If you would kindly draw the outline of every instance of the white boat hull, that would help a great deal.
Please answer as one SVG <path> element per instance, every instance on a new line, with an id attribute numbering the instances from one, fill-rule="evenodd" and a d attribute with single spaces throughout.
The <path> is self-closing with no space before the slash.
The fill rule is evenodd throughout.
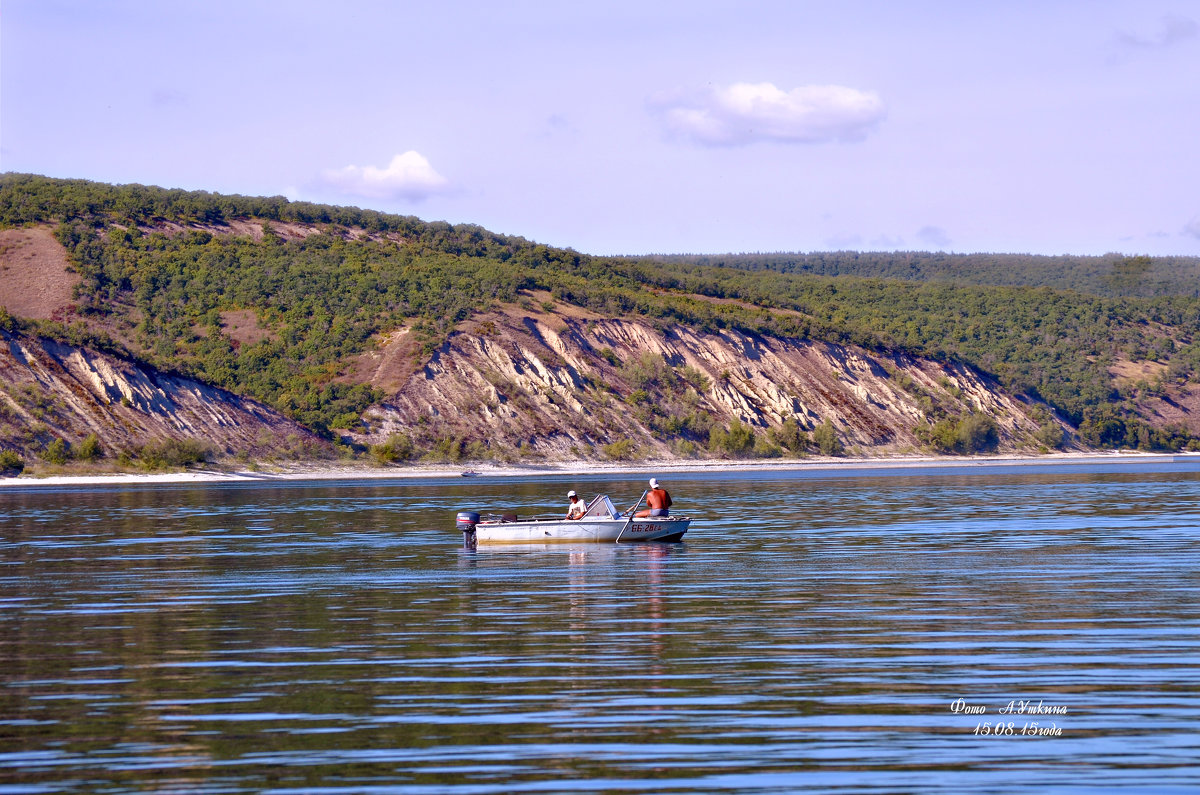
<path id="1" fill-rule="evenodd" d="M 681 539 L 692 520 L 686 517 L 655 517 L 653 518 L 618 519 L 544 520 L 530 520 L 506 522 L 481 522 L 474 527 L 475 540 L 478 544 L 501 543 L 597 542 L 674 541 Z"/>

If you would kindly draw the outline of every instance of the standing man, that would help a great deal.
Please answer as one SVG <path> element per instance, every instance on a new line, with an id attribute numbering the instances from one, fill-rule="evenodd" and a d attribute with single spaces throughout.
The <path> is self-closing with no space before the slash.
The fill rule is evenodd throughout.
<path id="1" fill-rule="evenodd" d="M 566 518 L 570 520 L 581 519 L 586 510 L 586 504 L 578 498 L 577 493 L 573 490 L 568 491 L 569 504 Z"/>
<path id="2" fill-rule="evenodd" d="M 669 493 L 661 487 L 655 478 L 650 478 L 649 483 L 650 488 L 647 492 L 645 497 L 648 508 L 636 514 L 637 518 L 652 517 L 669 517 L 669 509 L 672 503 Z"/>

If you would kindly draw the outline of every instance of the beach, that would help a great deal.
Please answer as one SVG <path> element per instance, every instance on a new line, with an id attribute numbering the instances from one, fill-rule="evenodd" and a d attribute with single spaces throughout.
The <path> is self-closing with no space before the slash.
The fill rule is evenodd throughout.
<path id="1" fill-rule="evenodd" d="M 1000 455 L 988 456 L 917 456 L 882 458 L 848 457 L 818 457 L 741 461 L 717 460 L 654 460 L 598 463 L 591 461 L 516 463 L 491 463 L 469 462 L 459 465 L 297 465 L 270 470 L 256 469 L 195 469 L 173 472 L 137 473 L 25 475 L 0 479 L 0 489 L 43 487 L 132 486 L 162 484 L 311 481 L 436 479 L 467 476 L 485 478 L 540 477 L 564 477 L 586 475 L 642 476 L 647 474 L 688 473 L 814 471 L 911 469 L 915 470 L 954 467 L 1021 467 L 1082 466 L 1102 464 L 1145 464 L 1200 463 L 1200 453 L 1154 453 L 1122 451 L 1112 452 L 1047 454 L 1039 456 Z"/>

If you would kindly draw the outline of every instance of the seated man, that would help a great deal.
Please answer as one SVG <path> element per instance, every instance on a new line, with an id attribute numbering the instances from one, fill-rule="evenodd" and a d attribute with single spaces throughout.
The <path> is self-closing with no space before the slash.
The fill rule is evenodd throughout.
<path id="1" fill-rule="evenodd" d="M 579 498 L 574 490 L 570 490 L 567 495 L 570 501 L 566 518 L 570 520 L 581 519 L 586 510 L 586 503 Z"/>
<path id="2" fill-rule="evenodd" d="M 669 517 L 669 508 L 672 503 L 669 493 L 661 487 L 655 478 L 651 478 L 649 482 L 650 489 L 645 496 L 648 509 L 636 513 L 637 518 L 654 517 Z"/>

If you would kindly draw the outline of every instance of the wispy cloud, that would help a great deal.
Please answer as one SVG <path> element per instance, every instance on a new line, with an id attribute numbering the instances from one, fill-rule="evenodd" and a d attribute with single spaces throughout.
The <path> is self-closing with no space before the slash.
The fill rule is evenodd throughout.
<path id="1" fill-rule="evenodd" d="M 346 195 L 374 199 L 394 200 L 399 199 L 419 201 L 446 190 L 449 185 L 448 180 L 436 171 L 425 157 L 412 150 L 394 156 L 386 167 L 348 165 L 342 168 L 322 171 L 320 182 Z"/>
<path id="2" fill-rule="evenodd" d="M 156 109 L 160 109 L 168 107 L 187 104 L 188 98 L 186 94 L 174 88 L 164 87 L 160 87 L 152 91 L 150 98 L 151 106 Z"/>
<path id="3" fill-rule="evenodd" d="M 881 251 L 894 251 L 903 250 L 905 246 L 905 242 L 903 237 L 884 234 L 880 234 L 870 240 L 870 245 L 874 250 Z"/>
<path id="4" fill-rule="evenodd" d="M 770 83 L 736 83 L 726 87 L 715 87 L 697 96 L 662 100 L 657 102 L 670 132 L 706 145 L 734 146 L 766 141 L 790 143 L 814 143 L 861 140 L 886 117 L 884 102 L 876 93 L 836 85 L 804 86 L 785 91 Z"/>
<path id="5" fill-rule="evenodd" d="M 1200 239 L 1200 216 L 1196 216 L 1188 223 L 1184 226 L 1183 233 L 1188 236 Z"/>
<path id="6" fill-rule="evenodd" d="M 1152 33 L 1148 35 L 1125 31 L 1118 32 L 1116 38 L 1118 43 L 1124 47 L 1141 50 L 1165 48 L 1196 37 L 1200 30 L 1200 26 L 1191 18 L 1175 15 L 1167 15 L 1161 19 L 1159 27 Z"/>
<path id="7" fill-rule="evenodd" d="M 863 241 L 862 235 L 851 232 L 840 232 L 826 237 L 823 244 L 830 250 L 834 251 L 857 250 L 861 249 Z"/>
<path id="8" fill-rule="evenodd" d="M 918 239 L 924 244 L 931 246 L 936 250 L 945 250 L 950 247 L 952 241 L 942 227 L 927 225 L 918 230 L 917 235 Z"/>

